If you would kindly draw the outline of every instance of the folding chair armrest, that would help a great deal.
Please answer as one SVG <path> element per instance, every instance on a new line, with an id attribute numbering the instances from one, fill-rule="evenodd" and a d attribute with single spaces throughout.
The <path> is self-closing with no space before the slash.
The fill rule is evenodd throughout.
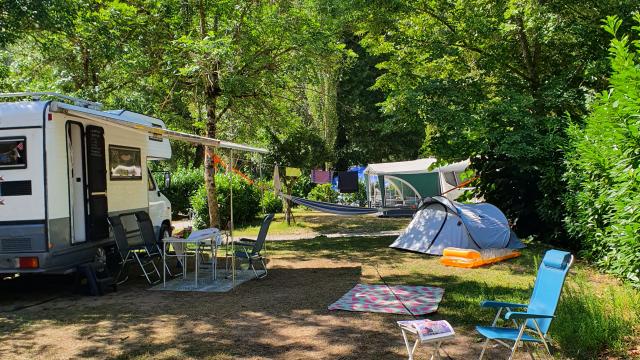
<path id="1" fill-rule="evenodd" d="M 503 302 L 485 300 L 480 302 L 480 307 L 495 308 L 507 307 L 512 308 L 527 308 L 528 306 L 529 305 L 515 303 Z"/>
<path id="2" fill-rule="evenodd" d="M 244 238 L 239 239 L 240 242 L 250 242 L 255 243 L 256 241 L 256 239 Z"/>
<path id="3" fill-rule="evenodd" d="M 554 315 L 550 315 L 538 314 L 523 312 L 510 312 L 512 311 L 505 313 L 505 318 L 506 320 L 525 319 L 539 319 L 550 318 L 554 318 Z"/>

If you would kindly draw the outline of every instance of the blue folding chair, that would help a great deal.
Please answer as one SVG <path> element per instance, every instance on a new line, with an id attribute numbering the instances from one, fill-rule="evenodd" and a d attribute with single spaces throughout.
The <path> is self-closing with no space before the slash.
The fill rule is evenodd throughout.
<path id="1" fill-rule="evenodd" d="M 477 326 L 476 330 L 486 338 L 479 359 L 483 358 L 490 339 L 511 349 L 509 360 L 512 360 L 520 341 L 524 344 L 531 343 L 543 343 L 547 351 L 551 354 L 546 336 L 552 321 L 561 293 L 562 288 L 568 272 L 574 260 L 573 256 L 567 252 L 556 250 L 548 250 L 545 255 L 539 268 L 532 295 L 529 304 L 521 304 L 491 301 L 482 301 L 480 307 L 499 308 L 491 327 Z M 503 319 L 513 321 L 515 328 L 496 327 L 497 322 L 504 308 L 506 312 Z M 526 311 L 518 312 L 511 309 L 526 309 Z M 509 345 L 506 341 L 513 341 L 513 345 Z"/>

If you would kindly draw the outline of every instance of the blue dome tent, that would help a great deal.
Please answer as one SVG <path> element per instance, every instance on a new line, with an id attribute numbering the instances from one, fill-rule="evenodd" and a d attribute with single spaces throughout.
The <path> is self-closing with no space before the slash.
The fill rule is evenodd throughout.
<path id="1" fill-rule="evenodd" d="M 442 255 L 443 250 L 448 247 L 479 250 L 490 249 L 518 249 L 526 247 L 510 228 L 507 218 L 497 207 L 488 203 L 466 204 L 455 202 L 441 196 L 436 196 L 423 200 L 412 220 L 405 230 L 389 247 L 434 255 Z"/>

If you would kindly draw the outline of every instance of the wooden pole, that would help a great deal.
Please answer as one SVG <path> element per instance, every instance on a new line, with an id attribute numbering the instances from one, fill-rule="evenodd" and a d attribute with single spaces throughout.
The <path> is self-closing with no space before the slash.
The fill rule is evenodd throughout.
<path id="1" fill-rule="evenodd" d="M 232 286 L 235 290 L 236 282 L 236 275 L 235 252 L 235 244 L 233 236 L 234 225 L 233 216 L 234 215 L 233 210 L 233 173 L 232 169 L 233 165 L 233 150 L 230 150 L 230 157 L 228 174 L 229 178 L 230 200 L 230 220 L 229 224 L 230 224 L 229 232 L 230 232 L 232 259 Z"/>

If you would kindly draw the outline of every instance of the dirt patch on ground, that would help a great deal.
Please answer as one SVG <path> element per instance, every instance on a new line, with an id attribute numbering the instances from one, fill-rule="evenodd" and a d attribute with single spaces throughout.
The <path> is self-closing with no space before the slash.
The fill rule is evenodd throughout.
<path id="1" fill-rule="evenodd" d="M 0 304 L 4 312 L 0 313 L 0 359 L 130 358 L 289 359 L 399 359 L 407 356 L 396 321 L 408 317 L 397 315 L 328 311 L 327 307 L 357 283 L 364 282 L 362 265 L 358 262 L 340 261 L 320 258 L 303 261 L 275 257 L 270 265 L 272 269 L 266 279 L 251 281 L 228 293 L 187 293 L 148 291 L 146 282 L 139 278 L 131 280 L 117 292 L 95 298 L 70 293 L 71 285 L 64 279 L 54 286 L 43 284 L 41 278 L 25 279 L 3 287 Z M 442 353 L 444 358 L 467 359 L 479 356 L 480 340 L 470 329 L 461 328 L 455 341 L 447 342 Z M 506 359 L 506 349 L 489 350 L 488 359 Z M 429 355 L 428 347 L 424 346 L 417 351 L 416 359 L 426 359 Z M 19 294 L 21 288 L 31 294 L 28 298 L 10 295 L 7 289 Z M 43 301 L 42 304 L 12 311 L 21 305 Z M 517 358 L 530 358 L 522 354 Z"/>

